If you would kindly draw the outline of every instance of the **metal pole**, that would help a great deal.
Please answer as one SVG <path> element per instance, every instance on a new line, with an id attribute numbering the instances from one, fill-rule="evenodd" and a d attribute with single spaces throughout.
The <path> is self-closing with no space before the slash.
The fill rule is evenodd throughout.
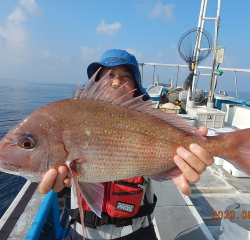
<path id="1" fill-rule="evenodd" d="M 208 100 L 208 104 L 210 107 L 213 102 L 214 92 L 214 71 L 216 62 L 216 52 L 217 44 L 218 32 L 220 17 L 220 10 L 221 0 L 218 0 L 217 13 L 215 29 L 214 42 L 213 62 L 212 67 L 210 83 L 209 93 Z"/>
<path id="2" fill-rule="evenodd" d="M 179 67 L 178 65 L 177 70 L 176 83 L 176 89 L 177 87 L 178 79 Z"/>
<path id="3" fill-rule="evenodd" d="M 187 68 L 190 66 L 188 65 L 172 64 L 155 63 L 143 63 L 143 65 L 154 66 L 152 65 L 160 66 L 175 67 L 179 67 L 177 66 Z M 230 71 L 235 72 L 233 71 L 242 72 L 250 73 L 250 69 L 246 69 L 232 68 L 220 68 L 220 70 L 225 71 Z M 211 71 L 212 67 L 210 66 L 197 66 L 198 69 L 210 69 Z M 140 64 L 142 64 L 141 62 Z"/>
<path id="4" fill-rule="evenodd" d="M 143 65 L 140 65 L 140 69 L 141 77 L 141 84 L 143 84 Z"/>
<path id="5" fill-rule="evenodd" d="M 155 65 L 153 65 L 153 78 L 152 85 L 154 85 L 154 81 L 155 69 Z"/>
<path id="6" fill-rule="evenodd" d="M 217 82 L 218 75 L 216 73 L 215 77 L 214 86 L 213 92 L 215 92 L 215 89 Z"/>
<path id="7" fill-rule="evenodd" d="M 238 99 L 238 93 L 237 84 L 237 80 L 236 71 L 234 71 L 235 79 L 235 83 L 236 97 L 237 101 Z"/>
<path id="8" fill-rule="evenodd" d="M 202 33 L 204 25 L 204 21 L 202 18 L 206 16 L 207 2 L 207 0 L 202 0 L 199 17 L 198 26 L 198 30 L 196 38 L 195 48 L 194 49 L 193 56 L 195 56 L 195 61 L 194 72 L 192 86 L 191 96 L 191 100 L 189 104 L 189 107 L 193 108 L 195 104 L 195 94 L 196 88 L 195 90 L 196 82 L 197 64 L 197 63 L 199 55 L 199 49 L 201 45 L 202 35 Z"/>
<path id="9" fill-rule="evenodd" d="M 195 61 L 197 61 L 199 56 L 199 50 L 201 43 L 202 37 L 202 33 L 200 33 L 203 31 L 204 25 L 204 20 L 201 18 L 205 17 L 206 13 L 207 5 L 207 0 L 202 0 L 200 12 L 198 24 L 198 30 L 202 31 L 197 33 L 196 41 L 194 51 L 194 53 L 193 53 L 196 57 Z"/>

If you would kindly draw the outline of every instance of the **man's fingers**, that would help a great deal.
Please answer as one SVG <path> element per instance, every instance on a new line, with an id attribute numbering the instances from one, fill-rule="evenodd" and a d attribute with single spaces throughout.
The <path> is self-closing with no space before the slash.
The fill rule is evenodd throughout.
<path id="1" fill-rule="evenodd" d="M 51 190 L 58 173 L 59 172 L 55 169 L 50 169 L 43 178 L 42 182 L 40 183 L 39 190 L 42 194 L 46 194 Z"/>
<path id="2" fill-rule="evenodd" d="M 198 174 L 202 174 L 206 169 L 206 164 L 193 153 L 189 151 L 182 147 L 179 147 L 177 150 L 177 154 L 187 163 L 188 163 L 190 167 L 194 169 Z"/>
<path id="3" fill-rule="evenodd" d="M 205 126 L 201 126 L 199 129 L 199 130 L 203 136 L 206 136 L 208 132 L 208 128 Z"/>
<path id="4" fill-rule="evenodd" d="M 207 151 L 203 148 L 196 144 L 190 144 L 190 149 L 195 156 L 200 160 L 207 166 L 209 166 L 213 164 L 214 160 L 212 155 Z"/>
<path id="5" fill-rule="evenodd" d="M 178 177 L 173 179 L 172 178 L 173 183 L 178 187 L 182 194 L 186 195 L 187 196 L 191 194 L 191 190 L 189 184 L 189 183 L 183 174 Z"/>
<path id="6" fill-rule="evenodd" d="M 67 167 L 63 166 L 60 166 L 58 169 L 58 173 L 56 178 L 55 180 L 52 188 L 54 192 L 58 192 L 62 190 L 65 186 L 64 181 L 67 175 Z"/>
<path id="7" fill-rule="evenodd" d="M 209 153 L 204 149 L 196 144 L 191 144 L 190 147 L 190 151 L 189 151 L 182 147 L 177 148 L 177 154 L 179 154 L 174 157 L 174 161 L 183 173 L 183 174 L 176 178 L 172 179 L 172 180 L 183 194 L 185 195 L 189 195 L 191 194 L 191 190 L 189 185 L 189 181 L 190 183 L 194 183 L 198 182 L 200 178 L 200 174 L 206 170 L 206 166 L 210 166 L 213 162 L 213 158 L 211 154 Z M 199 128 L 199 130 L 203 136 L 207 135 L 208 131 L 207 127 L 203 126 Z"/>
<path id="8" fill-rule="evenodd" d="M 199 181 L 200 177 L 200 175 L 185 161 L 178 155 L 177 154 L 174 158 L 174 161 L 176 164 L 180 169 L 183 173 L 186 179 L 191 183 L 195 183 Z"/>
<path id="9" fill-rule="evenodd" d="M 68 187 L 72 187 L 71 183 L 71 179 L 70 178 L 66 178 L 64 181 L 65 186 Z"/>

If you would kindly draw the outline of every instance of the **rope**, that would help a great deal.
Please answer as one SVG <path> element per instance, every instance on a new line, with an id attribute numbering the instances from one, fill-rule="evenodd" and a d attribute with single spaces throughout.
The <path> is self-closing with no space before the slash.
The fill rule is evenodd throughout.
<path id="1" fill-rule="evenodd" d="M 176 102 L 176 101 L 179 97 L 179 92 L 183 91 L 183 89 L 181 88 L 176 88 L 174 89 L 170 89 L 172 90 L 168 91 L 167 96 L 167 102 L 168 102 L 172 103 L 176 105 L 181 105 Z"/>

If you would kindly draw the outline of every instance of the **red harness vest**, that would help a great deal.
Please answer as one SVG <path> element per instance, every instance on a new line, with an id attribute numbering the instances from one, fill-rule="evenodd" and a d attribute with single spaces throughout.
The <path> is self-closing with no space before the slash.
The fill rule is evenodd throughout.
<path id="1" fill-rule="evenodd" d="M 144 181 L 143 176 L 123 180 L 101 183 L 104 187 L 104 196 L 102 208 L 102 212 L 106 212 L 112 217 L 121 218 L 132 217 L 138 213 L 142 200 L 143 195 Z M 81 195 L 82 206 L 84 210 L 92 211 L 91 210 L 88 205 L 85 201 Z"/>

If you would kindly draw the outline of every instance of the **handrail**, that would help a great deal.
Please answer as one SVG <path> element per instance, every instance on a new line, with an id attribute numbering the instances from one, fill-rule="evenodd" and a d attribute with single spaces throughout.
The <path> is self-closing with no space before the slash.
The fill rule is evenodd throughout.
<path id="1" fill-rule="evenodd" d="M 177 67 L 176 85 L 177 88 L 178 75 L 179 73 L 179 68 L 181 67 L 188 68 L 189 66 L 190 65 L 172 64 L 154 63 L 139 63 L 142 79 L 142 83 L 143 81 L 143 66 L 146 65 L 153 66 L 154 71 L 153 72 L 153 84 L 154 86 L 155 72 L 155 66 L 162 66 L 173 67 Z M 250 73 L 250 69 L 246 69 L 228 68 L 220 68 L 220 70 L 225 71 L 230 71 L 234 72 L 235 84 L 236 98 L 238 101 L 238 94 L 237 79 L 236 72 L 243 72 Z M 199 66 L 196 68 L 203 69 L 212 69 L 212 67 L 206 66 Z M 208 74 L 201 74 L 201 76 L 208 76 Z"/>
<path id="2" fill-rule="evenodd" d="M 53 222 L 52 222 L 55 232 L 55 239 L 61 239 L 64 237 L 66 230 L 65 228 L 61 227 L 60 222 L 59 210 L 57 193 L 56 193 L 51 190 L 44 198 L 44 199 L 31 226 L 29 231 L 25 239 L 26 240 L 36 240 L 38 239 L 40 235 L 45 222 L 48 216 L 50 211 L 52 210 L 52 212 Z"/>
<path id="3" fill-rule="evenodd" d="M 161 66 L 176 67 L 189 67 L 189 65 L 172 64 L 171 64 L 155 63 L 139 63 L 140 66 L 145 65 Z M 250 72 L 250 69 L 245 69 L 229 68 L 221 68 L 220 66 L 220 70 L 229 71 L 245 72 Z M 212 69 L 212 67 L 206 66 L 198 66 L 198 68 L 203 69 Z"/>

